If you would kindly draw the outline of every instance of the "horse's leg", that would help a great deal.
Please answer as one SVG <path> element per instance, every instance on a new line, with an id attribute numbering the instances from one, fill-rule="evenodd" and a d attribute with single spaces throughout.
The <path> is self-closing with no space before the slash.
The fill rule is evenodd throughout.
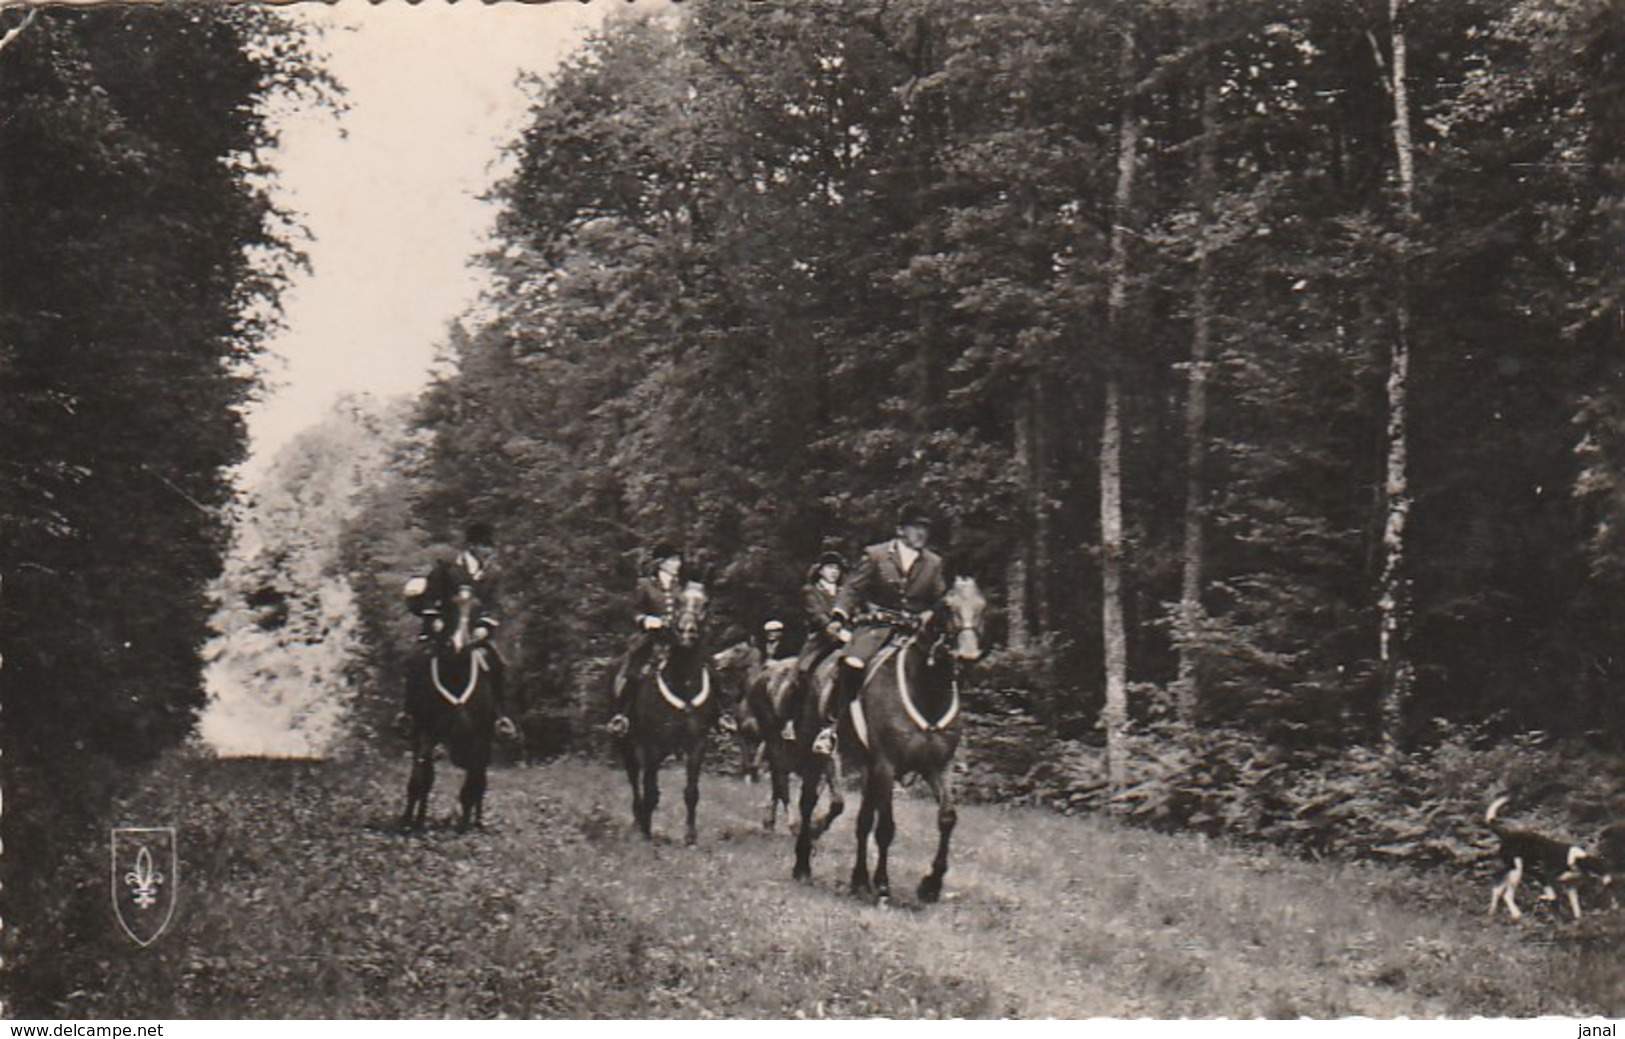
<path id="1" fill-rule="evenodd" d="M 660 756 L 657 752 L 640 746 L 638 753 L 641 762 L 643 781 L 643 806 L 640 827 L 645 838 L 652 839 L 652 820 L 660 799 L 658 776 Z"/>
<path id="2" fill-rule="evenodd" d="M 799 801 L 800 822 L 796 836 L 796 858 L 792 875 L 795 880 L 811 880 L 811 858 L 815 839 L 822 831 L 816 827 L 813 817 L 824 778 L 824 769 L 810 764 L 803 764 L 800 773 L 801 783 Z"/>
<path id="3" fill-rule="evenodd" d="M 413 745 L 413 764 L 408 786 L 408 800 L 401 822 L 403 830 L 422 829 L 425 823 L 428 801 L 434 780 L 434 764 L 433 760 L 434 744 L 432 738 L 422 734 L 414 734 Z"/>
<path id="4" fill-rule="evenodd" d="M 643 804 L 640 780 L 639 765 L 640 761 L 635 742 L 628 739 L 622 743 L 623 764 L 632 790 L 634 821 L 641 829 L 643 823 Z"/>
<path id="5" fill-rule="evenodd" d="M 816 771 L 815 776 L 827 782 L 830 793 L 830 800 L 827 810 L 816 816 L 813 822 L 813 835 L 815 839 L 824 833 L 834 821 L 844 810 L 844 780 L 839 754 L 833 754 L 823 759 L 824 765 Z"/>
<path id="6" fill-rule="evenodd" d="M 856 826 L 857 845 L 856 858 L 850 880 L 850 886 L 852 894 L 862 896 L 872 894 L 867 858 L 869 837 L 874 825 L 876 810 L 876 804 L 871 781 L 866 768 L 862 796 Z"/>
<path id="7" fill-rule="evenodd" d="M 749 775 L 749 781 L 753 784 L 759 781 L 761 771 L 767 757 L 767 744 L 764 740 L 757 743 L 754 750 L 750 752 L 750 762 L 748 767 Z"/>
<path id="8" fill-rule="evenodd" d="M 458 830 L 463 833 L 471 824 L 483 825 L 483 798 L 487 784 L 487 770 L 483 765 L 467 769 L 460 794 L 461 814 Z"/>
<path id="9" fill-rule="evenodd" d="M 889 768 L 882 762 L 870 772 L 870 780 L 875 786 L 874 797 L 877 802 L 878 819 L 875 830 L 877 849 L 877 863 L 874 875 L 873 887 L 878 898 L 885 899 L 889 897 L 889 882 L 888 867 L 889 849 L 895 834 L 893 811 L 894 780 Z M 870 797 L 866 791 L 866 800 Z"/>
<path id="10" fill-rule="evenodd" d="M 706 747 L 705 735 L 702 731 L 689 745 L 686 757 L 687 773 L 684 795 L 686 811 L 685 845 L 694 845 L 697 841 L 696 813 L 700 795 L 699 788 L 700 775 Z"/>
<path id="11" fill-rule="evenodd" d="M 937 901 L 940 896 L 948 864 L 950 840 L 957 821 L 957 814 L 951 767 L 946 766 L 936 772 L 928 773 L 925 778 L 938 802 L 939 844 L 930 872 L 921 881 L 916 892 L 922 902 L 931 903 Z"/>
<path id="12" fill-rule="evenodd" d="M 763 828 L 770 832 L 775 829 L 779 805 L 784 805 L 786 817 L 789 817 L 791 763 L 790 756 L 795 750 L 779 741 L 769 751 L 767 757 L 770 779 L 770 787 L 764 805 Z"/>

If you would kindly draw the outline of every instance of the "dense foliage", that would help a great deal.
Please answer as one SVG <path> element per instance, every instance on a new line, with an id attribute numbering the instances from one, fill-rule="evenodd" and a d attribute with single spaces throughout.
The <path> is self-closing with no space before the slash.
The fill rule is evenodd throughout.
<path id="1" fill-rule="evenodd" d="M 56 914 L 78 895 L 55 871 L 121 777 L 190 731 L 201 700 L 199 649 L 207 635 L 208 583 L 218 573 L 227 535 L 231 492 L 227 468 L 241 459 L 245 433 L 238 409 L 252 393 L 255 359 L 290 262 L 289 225 L 268 201 L 262 157 L 272 139 L 260 107 L 265 98 L 316 83 L 297 36 L 266 12 L 175 7 L 8 11 L 0 67 L 0 414 L 0 551 L 5 789 L 3 895 L 7 963 L 23 992 L 48 995 L 55 985 L 52 948 L 87 922 Z M 100 876 L 81 880 L 105 900 Z"/>
<path id="2" fill-rule="evenodd" d="M 1060 736 L 1090 738 L 1103 695 L 1097 429 L 1107 375 L 1124 386 L 1125 609 L 1134 724 L 1230 725 L 1267 745 L 1301 749 L 1434 738 L 1436 717 L 1507 731 L 1622 734 L 1612 635 L 1620 620 L 1621 399 L 1620 8 L 1601 0 L 1404 5 L 1402 27 L 1379 2 L 988 4 L 874 0 L 847 4 L 690 4 L 679 18 L 617 20 L 537 92 L 501 201 L 500 248 L 489 260 L 504 286 L 449 342 L 458 365 L 424 398 L 418 427 L 433 438 L 416 474 L 409 520 L 380 518 L 378 538 L 407 521 L 444 536 L 476 512 L 503 530 L 525 613 L 555 659 L 588 659 L 613 644 L 641 546 L 667 536 L 710 556 L 732 621 L 743 624 L 790 600 L 807 561 L 826 544 L 849 551 L 886 532 L 896 502 L 919 496 L 941 511 L 951 559 L 994 592 L 1020 687 L 1058 681 L 1022 709 Z M 1377 712 L 1390 345 L 1403 319 L 1411 346 L 1405 647 L 1417 676 L 1398 732 Z M 1390 63 L 1403 30 L 1416 183 L 1400 205 Z M 1198 426 L 1184 415 L 1197 326 L 1210 399 Z M 1128 227 L 1122 313 L 1108 314 L 1114 220 Z M 1180 648 L 1194 655 L 1195 692 L 1184 709 L 1169 695 Z M 1201 609 L 1181 620 L 1179 574 L 1196 551 Z M 1119 215 L 1117 161 L 1131 122 L 1135 178 Z M 1187 496 L 1206 538 L 1197 546 L 1182 535 Z"/>

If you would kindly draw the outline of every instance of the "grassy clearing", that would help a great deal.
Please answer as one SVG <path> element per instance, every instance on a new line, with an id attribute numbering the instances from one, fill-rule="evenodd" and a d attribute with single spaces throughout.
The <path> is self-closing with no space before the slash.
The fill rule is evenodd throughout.
<path id="1" fill-rule="evenodd" d="M 1247 1017 L 1619 1015 L 1625 1007 L 1620 912 L 1575 926 L 1538 920 L 1521 928 L 1486 919 L 1487 890 L 1393 871 L 1312 863 L 1026 809 L 964 808 L 944 903 L 922 909 L 910 892 L 935 847 L 934 808 L 919 790 L 899 797 L 891 907 L 865 906 L 843 893 L 852 853 L 851 814 L 823 842 L 811 886 L 790 881 L 791 837 L 759 829 L 760 788 L 709 775 L 702 786 L 700 845 L 682 847 L 680 776 L 668 772 L 653 844 L 635 836 L 623 774 L 580 759 L 493 773 L 486 832 L 460 837 L 447 826 L 457 774 L 442 770 L 433 805 L 441 824 L 420 838 L 389 832 L 405 788 L 403 759 L 343 764 L 175 759 L 124 812 L 129 821 L 174 822 L 182 839 L 182 899 L 169 932 L 148 950 L 134 948 L 112 922 L 81 939 L 80 988 L 58 1011 L 62 1016 L 531 1017 Z M 98 884 L 105 883 L 105 858 L 86 856 Z"/>

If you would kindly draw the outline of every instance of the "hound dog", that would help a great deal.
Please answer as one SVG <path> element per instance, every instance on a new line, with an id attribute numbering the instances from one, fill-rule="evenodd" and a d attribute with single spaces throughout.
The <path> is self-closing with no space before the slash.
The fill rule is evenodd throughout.
<path id="1" fill-rule="evenodd" d="M 1625 822 L 1610 824 L 1601 831 L 1597 845 L 1597 857 L 1602 879 L 1602 885 L 1610 894 L 1615 906 L 1625 897 Z"/>
<path id="2" fill-rule="evenodd" d="M 1582 878 L 1600 873 L 1598 858 L 1578 844 L 1531 831 L 1507 827 L 1497 820 L 1497 813 L 1511 798 L 1501 797 L 1491 803 L 1485 815 L 1485 823 L 1499 840 L 1498 853 L 1505 870 L 1492 892 L 1491 915 L 1503 901 L 1512 920 L 1519 920 L 1522 915 L 1516 901 L 1516 891 L 1525 879 L 1540 884 L 1544 889 L 1543 900 L 1556 900 L 1558 890 L 1562 891 L 1576 921 L 1582 916 L 1577 889 Z"/>

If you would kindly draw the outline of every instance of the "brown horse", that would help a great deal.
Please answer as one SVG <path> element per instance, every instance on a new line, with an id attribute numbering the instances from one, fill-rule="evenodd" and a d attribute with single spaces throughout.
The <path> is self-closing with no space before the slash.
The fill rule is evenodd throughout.
<path id="1" fill-rule="evenodd" d="M 666 756 L 683 754 L 687 765 L 685 843 L 694 844 L 697 838 L 695 818 L 699 795 L 699 779 L 709 731 L 719 718 L 721 698 L 715 692 L 702 641 L 709 600 L 701 582 L 688 581 L 679 592 L 673 627 L 675 636 L 658 657 L 654 667 L 629 679 L 635 683 L 629 710 L 630 729 L 622 739 L 623 758 L 633 793 L 633 816 L 644 837 L 652 836 L 652 819 L 659 802 L 658 771 Z"/>
<path id="2" fill-rule="evenodd" d="M 844 807 L 836 771 L 831 771 L 829 758 L 811 755 L 811 745 L 821 723 L 815 707 L 802 697 L 798 711 L 796 692 L 804 676 L 799 672 L 795 657 L 761 662 L 746 678 L 739 708 L 741 730 L 748 727 L 760 734 L 762 757 L 768 768 L 771 784 L 763 806 L 762 827 L 769 831 L 775 830 L 780 807 L 788 817 L 790 806 L 790 776 L 801 775 L 804 799 L 810 790 L 811 801 L 803 807 L 801 831 L 806 841 L 818 836 Z M 822 782 L 829 780 L 833 796 L 830 811 L 815 821 L 810 817 Z M 795 740 L 786 740 L 783 735 L 786 722 L 795 718 Z M 717 660 L 726 665 L 736 660 L 732 654 L 719 654 Z"/>
<path id="3" fill-rule="evenodd" d="M 800 777 L 796 855 L 792 875 L 795 880 L 811 880 L 811 859 L 816 841 L 844 811 L 844 780 L 840 754 L 813 754 L 812 745 L 824 723 L 824 715 L 842 653 L 832 651 L 822 659 L 811 673 L 795 672 L 793 677 L 808 687 L 795 718 L 797 741 L 784 750 L 789 768 Z M 825 811 L 817 812 L 817 804 L 826 785 L 831 795 Z"/>
<path id="4" fill-rule="evenodd" d="M 740 775 L 751 783 L 756 783 L 765 757 L 764 732 L 759 721 L 747 705 L 747 691 L 762 673 L 765 658 L 760 648 L 749 640 L 743 640 L 717 652 L 711 659 L 711 668 L 726 690 L 727 711 L 733 722 L 732 735 L 739 757 Z"/>
<path id="5" fill-rule="evenodd" d="M 857 857 L 851 876 L 852 893 L 882 899 L 889 898 L 888 852 L 895 833 L 893 817 L 893 784 L 912 774 L 923 778 L 937 799 L 939 842 L 931 870 L 921 881 L 916 892 L 922 903 L 937 901 L 948 865 L 950 839 L 957 820 L 950 765 L 960 739 L 956 725 L 960 710 L 958 679 L 961 668 L 980 660 L 986 600 L 972 578 L 960 577 L 918 630 L 898 634 L 873 658 L 858 698 L 842 721 L 841 746 L 857 763 L 862 775 L 862 800 L 857 819 Z M 872 879 L 868 868 L 868 838 L 873 830 L 879 854 Z"/>
<path id="6" fill-rule="evenodd" d="M 502 695 L 490 648 L 474 641 L 471 630 L 480 608 L 471 588 L 463 585 L 450 600 L 456 618 L 407 669 L 407 701 L 413 759 L 406 806 L 401 819 L 402 830 L 421 830 L 425 823 L 428 801 L 434 782 L 434 758 L 437 745 L 445 745 L 452 764 L 466 772 L 459 798 L 461 810 L 457 826 L 458 832 L 483 824 L 483 803 L 494 738 L 499 728 L 512 732 L 512 722 L 502 716 Z"/>

